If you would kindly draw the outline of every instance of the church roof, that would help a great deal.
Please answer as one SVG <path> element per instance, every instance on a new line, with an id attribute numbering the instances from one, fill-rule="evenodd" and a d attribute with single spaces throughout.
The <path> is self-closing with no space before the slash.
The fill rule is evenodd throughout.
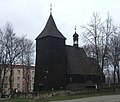
<path id="1" fill-rule="evenodd" d="M 95 68 L 97 66 L 92 66 L 94 65 L 90 63 L 92 62 L 88 60 L 90 59 L 88 59 L 83 48 L 79 48 L 78 46 L 78 48 L 71 46 L 66 46 L 67 60 L 68 68 L 67 69 L 67 73 L 70 74 L 74 74 L 89 75 L 100 75 L 99 71 Z"/>
<path id="2" fill-rule="evenodd" d="M 56 38 L 66 39 L 61 33 L 58 29 L 56 25 L 52 15 L 50 14 L 49 18 L 46 24 L 44 29 L 43 30 L 36 39 L 39 39 L 47 36 L 58 37 Z"/>

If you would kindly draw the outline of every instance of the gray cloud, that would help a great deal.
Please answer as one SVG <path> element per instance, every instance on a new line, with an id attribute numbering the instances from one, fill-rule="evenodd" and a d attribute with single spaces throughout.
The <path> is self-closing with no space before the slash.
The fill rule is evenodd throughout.
<path id="1" fill-rule="evenodd" d="M 53 8 L 53 16 L 58 27 L 58 28 L 63 34 L 67 39 L 67 44 L 72 44 L 72 35 L 74 32 L 74 28 L 75 24 L 77 27 L 77 31 L 81 36 L 81 30 L 80 26 L 89 22 L 90 18 L 90 17 L 94 11 L 96 11 L 100 12 L 101 16 L 101 17 L 105 18 L 106 15 L 109 10 L 110 14 L 111 15 L 112 15 L 116 23 L 120 22 L 120 17 L 119 13 L 120 9 L 120 5 L 119 7 L 120 1 L 118 0 L 52 0 Z M 34 40 L 42 30 L 44 27 L 49 16 L 50 12 L 50 5 L 51 1 L 49 0 L 0 0 L 0 12 L 1 10 L 0 19 L 0 27 L 1 27 L 8 21 L 12 23 L 16 33 L 19 35 L 27 34 L 27 37 Z"/>

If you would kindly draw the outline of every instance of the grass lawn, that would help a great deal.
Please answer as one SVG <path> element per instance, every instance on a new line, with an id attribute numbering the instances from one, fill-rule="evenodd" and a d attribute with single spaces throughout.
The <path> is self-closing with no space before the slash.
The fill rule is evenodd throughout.
<path id="1" fill-rule="evenodd" d="M 46 102 L 50 101 L 63 100 L 68 100 L 81 98 L 90 97 L 98 96 L 109 95 L 120 94 L 118 93 L 92 93 L 94 94 L 89 93 L 91 94 L 86 94 L 76 95 L 62 96 L 56 96 L 48 98 L 34 99 L 26 99 L 20 98 L 10 99 L 4 100 L 0 100 L 0 102 Z"/>
<path id="2" fill-rule="evenodd" d="M 17 98 L 19 99 L 16 98 L 14 99 L 12 99 L 0 100 L 0 102 L 32 102 L 31 99 L 25 99 Z M 33 100 L 33 102 L 34 102 L 34 101 Z"/>

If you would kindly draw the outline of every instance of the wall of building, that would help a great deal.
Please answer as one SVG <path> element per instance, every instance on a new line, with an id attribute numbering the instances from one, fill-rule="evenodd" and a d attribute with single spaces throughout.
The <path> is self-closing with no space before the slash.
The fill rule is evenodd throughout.
<path id="1" fill-rule="evenodd" d="M 13 88 L 13 89 L 17 89 L 21 92 L 28 92 L 26 91 L 32 92 L 33 91 L 34 79 L 35 70 L 35 66 L 30 66 L 28 71 L 28 67 L 27 66 L 19 65 L 13 65 L 13 79 L 12 77 L 13 81 L 13 84 L 12 82 Z M 6 92 L 8 92 L 10 87 L 9 86 L 9 81 L 10 71 L 9 67 L 8 67 L 6 72 L 4 85 L 4 89 L 2 89 Z M 2 77 L 3 75 L 3 70 L 2 72 Z"/>
<path id="2" fill-rule="evenodd" d="M 35 91 L 46 90 L 53 90 L 51 89 L 57 90 L 65 87 L 66 86 L 67 74 L 67 65 L 66 60 L 65 45 L 65 41 L 66 40 L 55 37 L 50 37 L 49 36 L 39 39 L 37 39 L 36 44 L 37 44 L 36 46 L 37 50 L 36 55 L 36 60 L 35 77 Z"/>

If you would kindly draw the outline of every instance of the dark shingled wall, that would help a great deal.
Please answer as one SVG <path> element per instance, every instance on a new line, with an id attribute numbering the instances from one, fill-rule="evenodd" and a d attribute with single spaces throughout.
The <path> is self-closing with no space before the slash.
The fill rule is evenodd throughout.
<path id="1" fill-rule="evenodd" d="M 66 39 L 57 28 L 57 27 L 52 16 L 53 15 L 50 15 L 45 27 L 38 37 L 36 39 L 36 61 L 35 74 L 35 78 L 34 89 L 35 91 L 44 90 L 49 90 L 53 89 L 57 90 L 62 89 L 66 86 L 67 67 L 66 62 L 66 58 L 65 43 L 65 39 Z"/>
<path id="2" fill-rule="evenodd" d="M 66 68 L 67 64 L 66 66 L 66 61 L 65 44 L 65 40 L 63 39 L 58 38 L 54 37 L 44 37 L 44 38 L 37 40 L 37 46 L 36 44 L 37 48 L 36 61 L 35 78 L 35 91 L 44 90 L 51 90 L 53 88 L 57 90 L 65 87 L 66 85 L 66 77 L 67 73 L 66 70 L 67 70 Z"/>

